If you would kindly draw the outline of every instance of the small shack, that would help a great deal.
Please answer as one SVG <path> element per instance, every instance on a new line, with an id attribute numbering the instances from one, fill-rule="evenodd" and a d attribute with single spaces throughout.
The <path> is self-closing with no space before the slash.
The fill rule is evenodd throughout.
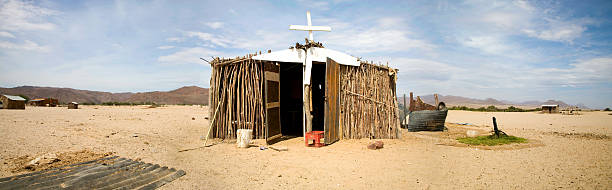
<path id="1" fill-rule="evenodd" d="M 58 99 L 50 98 L 38 98 L 29 101 L 29 105 L 34 106 L 41 106 L 56 107 L 59 103 Z"/>
<path id="2" fill-rule="evenodd" d="M 543 113 L 559 113 L 559 105 L 543 105 L 541 106 L 542 112 Z"/>
<path id="3" fill-rule="evenodd" d="M 46 99 L 42 98 L 36 98 L 38 99 L 33 99 L 29 101 L 28 100 L 28 105 L 33 106 L 43 106 L 45 105 L 41 103 Z"/>
<path id="4" fill-rule="evenodd" d="M 255 138 L 265 138 L 267 142 L 282 136 L 302 136 L 309 131 L 324 131 L 324 143 L 329 144 L 341 139 L 378 138 L 399 138 L 400 121 L 396 93 L 397 70 L 386 66 L 369 63 L 343 53 L 324 48 L 319 44 L 308 42 L 305 46 L 299 44 L 290 49 L 258 55 L 252 54 L 231 59 L 216 58 L 210 62 L 212 69 L 210 85 L 210 118 L 216 118 L 212 125 L 212 137 L 235 139 L 237 129 L 252 129 Z M 305 64 L 304 60 L 311 61 Z"/>
<path id="5" fill-rule="evenodd" d="M 309 37 L 303 45 L 298 43 L 287 49 L 273 52 L 249 54 L 243 57 L 227 58 L 213 58 L 209 63 L 212 67 L 209 104 L 211 107 L 210 112 L 212 137 L 226 139 L 235 139 L 237 129 L 251 129 L 255 138 L 265 139 L 269 142 L 284 136 L 303 136 L 310 131 L 324 131 L 324 144 L 330 144 L 342 139 L 377 138 L 399 139 L 400 119 L 396 91 L 397 70 L 385 65 L 375 64 L 341 52 L 325 48 L 321 44 L 313 40 L 313 31 L 331 31 L 331 27 L 323 26 L 311 26 L 310 12 L 307 12 L 307 26 L 291 25 L 288 29 L 308 31 Z"/>
<path id="6" fill-rule="evenodd" d="M 25 109 L 25 99 L 19 96 L 6 95 L 2 95 L 0 98 L 0 99 L 2 102 L 2 108 L 5 109 Z"/>
<path id="7" fill-rule="evenodd" d="M 76 102 L 70 102 L 68 105 L 68 109 L 78 109 L 78 103 Z"/>

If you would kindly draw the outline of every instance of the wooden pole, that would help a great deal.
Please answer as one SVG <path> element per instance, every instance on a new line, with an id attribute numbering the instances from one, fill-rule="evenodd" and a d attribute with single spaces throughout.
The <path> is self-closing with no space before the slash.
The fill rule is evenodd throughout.
<path id="1" fill-rule="evenodd" d="M 433 105 L 437 107 L 439 103 L 438 94 L 434 94 L 435 101 L 435 105 Z"/>
<path id="2" fill-rule="evenodd" d="M 409 93 L 410 99 L 409 111 L 412 112 L 414 110 L 413 99 L 413 92 L 411 92 Z"/>
<path id="3" fill-rule="evenodd" d="M 213 125 L 215 121 L 217 113 L 221 104 L 221 100 L 218 104 L 217 109 L 216 107 L 215 112 L 212 119 L 210 125 L 209 123 L 209 128 L 205 141 L 204 146 L 206 146 L 207 142 L 207 141 L 209 138 L 210 132 L 211 134 L 211 130 L 213 127 Z"/>
<path id="4" fill-rule="evenodd" d="M 497 138 L 499 138 L 499 131 L 497 126 L 496 119 L 495 117 L 492 118 L 494 127 L 494 132 Z"/>
<path id="5" fill-rule="evenodd" d="M 407 111 L 406 106 L 407 108 L 406 99 L 406 94 L 403 94 L 403 118 L 400 119 L 405 122 L 402 124 L 406 124 L 406 121 L 405 120 L 407 112 L 405 111 Z"/>

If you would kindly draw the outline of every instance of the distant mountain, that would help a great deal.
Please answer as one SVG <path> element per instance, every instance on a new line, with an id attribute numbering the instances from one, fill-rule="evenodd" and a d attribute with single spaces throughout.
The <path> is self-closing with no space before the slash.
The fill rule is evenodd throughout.
<path id="1" fill-rule="evenodd" d="M 140 93 L 136 93 L 131 96 L 127 99 L 127 102 L 152 102 L 164 104 L 199 104 L 208 105 L 209 89 L 195 86 L 187 86 L 174 90 L 166 92 L 159 92 L 159 91 Z"/>
<path id="2" fill-rule="evenodd" d="M 208 105 L 208 88 L 203 88 L 195 86 L 186 86 L 175 90 L 164 92 L 159 91 L 139 93 L 115 93 L 74 89 L 68 88 L 43 87 L 29 86 L 19 86 L 21 87 L 9 88 L 0 88 L 0 94 L 21 95 L 25 95 L 32 99 L 37 98 L 48 98 L 46 97 L 56 98 L 63 103 L 71 102 L 88 103 L 94 103 L 99 104 L 105 102 L 130 102 L 134 103 L 141 102 L 153 102 L 159 104 L 199 104 Z"/>
<path id="3" fill-rule="evenodd" d="M 538 107 L 542 105 L 549 104 L 558 105 L 561 107 L 577 106 L 581 108 L 588 108 L 582 104 L 574 105 L 570 105 L 562 101 L 557 100 L 537 101 L 514 102 L 502 100 L 492 99 L 494 98 L 480 99 L 469 98 L 458 96 L 452 96 L 450 95 L 446 96 L 442 95 L 438 95 L 439 101 L 444 102 L 448 106 L 457 106 L 480 107 L 484 107 L 493 105 L 496 106 L 510 106 L 533 107 Z M 434 94 L 429 95 L 421 96 L 419 97 L 426 103 L 431 104 L 435 104 Z M 399 104 L 403 104 L 403 97 L 398 97 Z M 406 98 L 409 99 L 408 95 Z M 405 101 L 408 103 L 408 100 Z M 414 98 L 416 99 L 416 95 Z"/>
<path id="4" fill-rule="evenodd" d="M 503 102 L 492 98 L 488 98 L 483 100 L 481 99 L 477 99 L 469 98 L 458 96 L 450 96 L 438 95 L 439 101 L 445 102 L 448 105 L 505 105 L 507 104 Z M 420 96 L 421 100 L 422 100 L 426 103 L 431 104 L 435 104 L 435 99 L 433 94 L 430 95 Z M 399 97 L 400 104 L 403 104 L 403 97 Z M 408 103 L 409 96 L 405 97 L 407 98 L 406 102 Z M 416 99 L 416 96 L 413 98 Z"/>

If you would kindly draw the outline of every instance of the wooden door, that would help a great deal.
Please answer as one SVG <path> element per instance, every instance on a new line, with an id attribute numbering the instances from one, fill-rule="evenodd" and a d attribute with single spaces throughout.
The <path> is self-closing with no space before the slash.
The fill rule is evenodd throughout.
<path id="1" fill-rule="evenodd" d="M 339 125 L 339 120 L 340 104 L 339 100 L 340 90 L 340 83 L 339 78 L 340 76 L 339 69 L 340 71 L 339 64 L 333 60 L 327 57 L 326 65 L 325 88 L 325 100 L 324 121 L 325 143 L 330 144 L 339 140 L 340 136 Z"/>
<path id="2" fill-rule="evenodd" d="M 273 140 L 282 136 L 281 132 L 280 113 L 280 78 L 279 74 L 280 70 L 278 63 L 270 62 L 264 62 L 265 99 L 266 109 L 266 142 Z"/>

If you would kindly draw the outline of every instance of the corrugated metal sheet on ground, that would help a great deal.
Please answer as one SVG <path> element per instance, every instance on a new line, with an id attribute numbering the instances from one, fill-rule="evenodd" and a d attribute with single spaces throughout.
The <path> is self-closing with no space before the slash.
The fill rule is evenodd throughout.
<path id="1" fill-rule="evenodd" d="M 409 117 L 407 129 L 412 132 L 421 131 L 443 131 L 444 129 L 445 120 L 447 115 L 448 109 L 442 110 L 429 110 L 413 111 L 409 113 Z"/>
<path id="2" fill-rule="evenodd" d="M 155 189 L 180 177 L 186 174 L 184 171 L 152 164 L 114 156 L 57 168 L 4 178 L 0 178 L 0 190 L 7 189 Z"/>

